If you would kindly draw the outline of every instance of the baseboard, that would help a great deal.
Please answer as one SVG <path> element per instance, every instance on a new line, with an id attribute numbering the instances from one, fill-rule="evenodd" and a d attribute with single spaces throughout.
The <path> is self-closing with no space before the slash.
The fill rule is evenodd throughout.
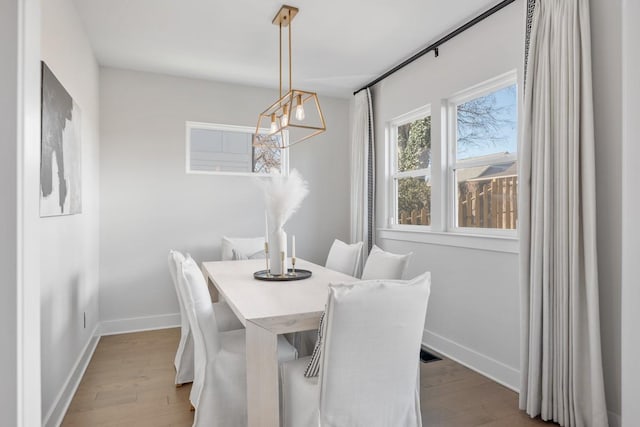
<path id="1" fill-rule="evenodd" d="M 171 328 L 180 326 L 181 322 L 180 313 L 168 314 L 133 318 L 103 321 L 100 323 L 99 335 L 102 336 L 144 331 Z"/>
<path id="2" fill-rule="evenodd" d="M 56 397 L 52 406 L 44 418 L 43 423 L 43 427 L 56 427 L 60 426 L 90 361 L 100 338 L 97 334 L 99 328 L 97 324 L 88 341 L 76 362 L 62 388 Z"/>
<path id="3" fill-rule="evenodd" d="M 518 370 L 503 363 L 437 334 L 426 329 L 423 331 L 423 345 L 427 348 L 450 359 L 455 361 L 497 382 L 514 391 L 519 392 L 520 374 Z"/>
<path id="4" fill-rule="evenodd" d="M 621 417 L 619 414 L 609 411 L 608 412 L 609 427 L 621 427 L 622 424 Z"/>

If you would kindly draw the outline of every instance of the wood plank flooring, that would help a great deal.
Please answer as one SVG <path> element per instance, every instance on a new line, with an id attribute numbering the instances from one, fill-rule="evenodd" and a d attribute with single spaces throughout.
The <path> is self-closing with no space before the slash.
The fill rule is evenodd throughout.
<path id="1" fill-rule="evenodd" d="M 102 337 L 64 419 L 62 426 L 102 427 L 123 426 L 147 427 L 192 426 L 194 414 L 189 409 L 190 384 L 177 389 L 173 383 L 175 374 L 173 360 L 179 337 L 179 329 L 161 330 Z M 512 427 L 546 425 L 541 420 L 532 420 L 517 409 L 517 394 L 450 360 L 442 360 L 421 365 L 421 404 L 424 427 Z"/>

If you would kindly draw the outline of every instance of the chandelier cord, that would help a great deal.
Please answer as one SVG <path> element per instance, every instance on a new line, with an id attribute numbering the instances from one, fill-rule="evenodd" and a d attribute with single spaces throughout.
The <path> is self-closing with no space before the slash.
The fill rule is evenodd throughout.
<path id="1" fill-rule="evenodd" d="M 279 90 L 280 98 L 282 98 L 282 23 L 280 23 L 279 26 Z"/>
<path id="2" fill-rule="evenodd" d="M 289 91 L 293 90 L 292 89 L 292 35 L 291 37 L 292 32 L 291 11 L 289 11 L 289 23 L 288 27 L 289 35 L 288 33 L 289 54 L 288 58 L 289 62 Z"/>

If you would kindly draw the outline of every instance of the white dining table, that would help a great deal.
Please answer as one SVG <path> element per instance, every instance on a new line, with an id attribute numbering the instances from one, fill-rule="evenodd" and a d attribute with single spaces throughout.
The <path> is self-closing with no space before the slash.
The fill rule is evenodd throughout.
<path id="1" fill-rule="evenodd" d="M 265 269 L 265 260 L 203 262 L 202 270 L 208 282 L 213 301 L 217 301 L 221 294 L 246 329 L 246 362 L 248 423 L 249 427 L 280 427 L 279 382 L 277 352 L 277 335 L 282 334 L 317 329 L 321 314 L 324 310 L 327 299 L 329 283 L 351 283 L 358 279 L 300 259 L 298 259 L 295 267 L 312 271 L 312 276 L 307 279 L 295 281 L 268 282 L 254 279 L 253 272 Z"/>

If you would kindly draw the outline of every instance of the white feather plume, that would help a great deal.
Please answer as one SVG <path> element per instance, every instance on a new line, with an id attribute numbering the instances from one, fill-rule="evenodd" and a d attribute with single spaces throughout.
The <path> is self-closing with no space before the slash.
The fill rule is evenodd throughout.
<path id="1" fill-rule="evenodd" d="M 288 176 L 275 175 L 263 180 L 259 180 L 260 185 L 263 190 L 265 199 L 265 206 L 267 213 L 270 230 L 276 230 L 283 227 L 284 225 L 297 210 L 309 191 L 307 182 L 302 177 L 298 171 L 294 169 Z"/>

